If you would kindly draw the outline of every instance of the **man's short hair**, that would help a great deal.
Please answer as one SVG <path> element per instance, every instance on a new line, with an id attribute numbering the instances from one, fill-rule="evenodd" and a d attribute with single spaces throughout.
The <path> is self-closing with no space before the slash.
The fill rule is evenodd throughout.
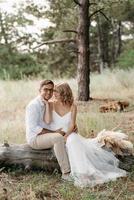
<path id="1" fill-rule="evenodd" d="M 46 85 L 50 84 L 54 86 L 54 82 L 51 80 L 43 80 L 40 82 L 40 86 L 39 89 L 40 89 L 45 85 Z"/>

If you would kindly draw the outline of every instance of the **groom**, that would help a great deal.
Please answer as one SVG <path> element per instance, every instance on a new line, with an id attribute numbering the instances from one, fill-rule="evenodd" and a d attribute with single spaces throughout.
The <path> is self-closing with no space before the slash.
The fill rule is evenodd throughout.
<path id="1" fill-rule="evenodd" d="M 48 105 L 48 101 L 52 96 L 53 95 L 54 83 L 50 80 L 45 80 L 40 83 L 39 94 L 36 98 L 31 101 L 30 102 L 26 108 L 26 138 L 29 145 L 34 149 L 43 149 L 54 148 L 55 155 L 60 166 L 62 173 L 62 178 L 69 181 L 70 177 L 69 175 L 70 173 L 70 167 L 68 158 L 65 146 L 64 136 L 64 132 L 61 129 L 53 131 L 49 130 L 49 125 L 48 125 L 43 121 L 43 117 L 45 110 Z"/>

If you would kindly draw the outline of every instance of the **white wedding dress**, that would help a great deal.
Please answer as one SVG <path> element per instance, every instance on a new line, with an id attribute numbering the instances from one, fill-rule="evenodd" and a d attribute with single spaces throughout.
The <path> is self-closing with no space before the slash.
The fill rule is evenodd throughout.
<path id="1" fill-rule="evenodd" d="M 73 133 L 68 136 L 66 144 L 69 159 L 71 168 L 71 174 L 73 179 L 76 186 L 83 187 L 90 186 L 90 187 L 107 182 L 111 180 L 116 180 L 117 177 L 121 177 L 126 176 L 126 171 L 121 169 L 118 167 L 119 161 L 115 156 L 114 153 L 103 149 L 101 146 L 101 143 L 98 142 L 98 138 L 100 139 L 103 135 L 107 135 L 105 130 L 103 134 L 102 132 L 95 138 L 87 139 L 76 133 Z M 57 112 L 53 111 L 53 121 L 50 125 L 50 129 L 55 130 L 61 128 L 65 131 L 67 131 L 71 120 L 71 112 L 69 112 L 63 116 L 60 116 Z M 122 134 L 118 133 L 116 138 L 120 137 L 121 139 Z"/>

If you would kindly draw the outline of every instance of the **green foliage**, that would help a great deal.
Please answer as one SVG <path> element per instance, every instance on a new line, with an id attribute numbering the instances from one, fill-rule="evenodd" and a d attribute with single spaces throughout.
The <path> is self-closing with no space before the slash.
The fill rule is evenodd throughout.
<path id="1" fill-rule="evenodd" d="M 119 57 L 117 64 L 117 66 L 119 66 L 121 68 L 125 69 L 134 68 L 134 49 L 131 49 L 124 51 Z"/>
<path id="2" fill-rule="evenodd" d="M 77 20 L 78 18 L 77 13 L 77 9 L 74 2 L 71 0 L 57 0 L 55 1 L 50 3 L 50 10 L 48 10 L 45 14 L 45 15 L 49 20 L 55 24 L 55 26 L 53 27 L 48 28 L 42 35 L 45 41 L 50 40 L 58 40 L 66 38 L 71 39 L 75 38 L 75 33 L 69 32 L 65 32 L 63 31 L 69 29 L 74 30 L 78 29 L 77 28 Z M 66 77 L 68 78 L 77 76 L 76 75 L 76 71 L 77 61 L 76 62 L 77 56 L 76 49 L 75 49 L 71 47 L 75 45 L 71 43 L 60 43 L 58 44 L 53 44 L 49 45 L 49 49 L 48 50 L 44 55 L 45 59 L 44 58 L 44 62 L 52 76 L 57 78 L 61 78 Z"/>
<path id="3" fill-rule="evenodd" d="M 22 54 L 18 52 L 14 52 L 12 53 L 8 51 L 10 50 L 5 47 L 1 48 L 0 49 L 0 78 L 3 79 L 21 79 L 25 77 L 29 77 L 36 76 L 40 73 L 42 69 L 42 65 L 38 64 L 37 65 L 36 59 L 33 55 L 29 54 Z"/>
<path id="4" fill-rule="evenodd" d="M 75 77 L 76 73 L 76 69 L 75 56 L 74 54 L 69 52 L 67 48 L 69 46 L 65 44 L 60 45 L 58 44 L 56 45 L 50 46 L 49 50 L 48 51 L 45 56 L 44 62 L 47 67 L 48 71 L 52 74 L 53 78 L 61 78 L 65 77 L 67 78 L 71 77 Z"/>
<path id="5" fill-rule="evenodd" d="M 0 11 L 0 74 L 0 78 L 22 79 L 22 77 L 41 76 L 44 78 L 70 78 L 76 76 L 77 68 L 77 58 L 78 54 L 76 45 L 72 42 L 68 43 L 60 43 L 50 44 L 49 47 L 44 45 L 40 48 L 34 49 L 35 45 L 39 45 L 45 41 L 54 40 L 58 40 L 66 38 L 69 39 L 77 39 L 77 34 L 73 32 L 64 32 L 64 30 L 72 30 L 77 31 L 79 15 L 79 6 L 75 4 L 75 2 L 71 0 L 63 0 L 47 1 L 50 9 L 46 9 L 48 4 L 46 3 L 38 5 L 31 0 L 28 1 L 21 3 L 14 13 L 10 13 Z M 133 61 L 132 56 L 133 52 L 132 47 L 127 47 L 125 44 L 125 51 L 123 48 L 124 44 L 129 42 L 121 40 L 122 36 L 132 36 L 134 32 L 133 28 L 134 14 L 133 12 L 134 8 L 134 0 L 99 0 L 93 0 L 89 10 L 89 14 L 93 13 L 97 10 L 104 8 L 103 11 L 104 15 L 102 13 L 98 13 L 91 17 L 91 21 L 95 21 L 100 25 L 93 26 L 91 22 L 90 30 L 90 55 L 91 71 L 99 70 L 100 64 L 102 60 L 109 67 L 118 60 L 117 64 L 122 68 L 128 68 L 133 67 Z M 37 33 L 36 36 L 23 30 L 21 33 L 21 27 L 25 29 L 26 25 L 34 25 L 34 21 L 33 18 L 38 20 L 47 18 L 55 25 L 45 29 L 42 28 L 41 35 Z M 19 53 L 18 47 L 25 47 L 30 53 L 25 54 Z M 107 16 L 108 21 L 104 16 Z M 98 30 L 100 27 L 100 33 Z M 119 54 L 123 51 L 123 54 Z M 20 29 L 17 29 L 18 26 Z"/>

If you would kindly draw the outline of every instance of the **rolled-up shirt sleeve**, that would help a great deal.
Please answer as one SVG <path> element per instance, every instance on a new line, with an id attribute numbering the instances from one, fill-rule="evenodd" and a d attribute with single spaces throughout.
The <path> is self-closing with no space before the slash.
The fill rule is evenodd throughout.
<path id="1" fill-rule="evenodd" d="M 26 108 L 26 119 L 25 117 L 26 123 L 26 130 L 27 138 L 28 140 L 34 137 L 40 133 L 43 129 L 40 125 L 39 123 L 40 119 L 39 118 L 40 116 L 38 108 L 36 104 L 30 104 L 32 105 L 28 105 Z"/>

